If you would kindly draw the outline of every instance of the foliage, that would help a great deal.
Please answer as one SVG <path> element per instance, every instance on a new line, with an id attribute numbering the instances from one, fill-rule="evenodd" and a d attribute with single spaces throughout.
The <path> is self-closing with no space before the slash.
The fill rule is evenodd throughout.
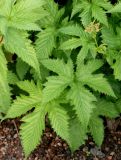
<path id="1" fill-rule="evenodd" d="M 43 134 L 45 127 L 45 120 L 46 118 L 56 133 L 66 141 L 69 145 L 71 150 L 74 151 L 79 148 L 80 145 L 84 144 L 90 133 L 98 147 L 102 144 L 104 136 L 104 130 L 103 117 L 114 118 L 120 116 L 121 110 L 121 54 L 121 2 L 120 0 L 115 4 L 108 0 L 77 0 L 69 1 L 65 6 L 59 5 L 52 0 L 5 0 L 0 2 L 0 86 L 1 90 L 0 95 L 0 116 L 1 120 L 12 118 L 21 117 L 23 122 L 20 128 L 20 135 L 23 148 L 26 158 L 34 150 L 39 143 Z"/>

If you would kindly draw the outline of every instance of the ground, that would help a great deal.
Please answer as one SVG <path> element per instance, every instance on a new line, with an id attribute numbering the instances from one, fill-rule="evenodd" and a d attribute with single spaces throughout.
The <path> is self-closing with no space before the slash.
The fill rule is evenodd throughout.
<path id="1" fill-rule="evenodd" d="M 121 133 L 120 129 L 114 132 L 106 130 L 105 139 L 101 149 L 97 148 L 93 141 L 91 137 L 89 139 L 86 143 L 86 145 L 79 147 L 81 148 L 72 155 L 67 144 L 60 138 L 55 134 L 51 128 L 47 126 L 43 136 L 41 145 L 38 146 L 36 150 L 32 153 L 28 159 L 29 160 L 121 160 Z M 21 145 L 18 132 L 20 122 L 17 120 L 11 120 L 13 121 L 2 122 L 1 126 L 0 127 L 0 160 L 23 160 L 24 158 L 24 154 L 23 154 Z"/>

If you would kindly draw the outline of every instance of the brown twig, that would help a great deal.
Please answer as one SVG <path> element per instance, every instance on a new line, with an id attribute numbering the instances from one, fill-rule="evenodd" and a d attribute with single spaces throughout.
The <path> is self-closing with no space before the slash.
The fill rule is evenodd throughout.
<path id="1" fill-rule="evenodd" d="M 19 133 L 15 120 L 12 120 L 13 123 L 17 133 L 17 134 L 19 138 Z"/>

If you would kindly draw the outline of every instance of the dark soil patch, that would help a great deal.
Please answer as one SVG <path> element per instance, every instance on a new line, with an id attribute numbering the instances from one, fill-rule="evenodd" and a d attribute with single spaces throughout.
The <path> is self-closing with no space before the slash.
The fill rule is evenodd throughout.
<path id="1" fill-rule="evenodd" d="M 43 137 L 41 145 L 37 147 L 37 149 L 32 153 L 28 159 L 29 160 L 121 160 L 121 131 L 111 132 L 107 132 L 105 138 L 105 140 L 103 144 L 101 149 L 97 148 L 93 142 L 91 138 L 87 141 L 86 145 L 83 146 L 77 151 L 72 155 L 67 144 L 55 134 L 51 128 L 47 127 Z M 0 160 L 23 160 L 24 156 L 20 142 L 19 136 L 17 132 L 16 127 L 19 128 L 19 121 L 16 120 L 15 123 L 12 121 L 3 122 L 0 127 Z"/>

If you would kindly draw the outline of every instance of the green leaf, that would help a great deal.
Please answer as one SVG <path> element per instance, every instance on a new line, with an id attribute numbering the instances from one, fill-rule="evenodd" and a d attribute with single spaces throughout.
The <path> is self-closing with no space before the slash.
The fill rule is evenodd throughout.
<path id="1" fill-rule="evenodd" d="M 119 114 L 116 106 L 114 102 L 113 104 L 112 102 L 101 99 L 99 100 L 101 101 L 97 101 L 96 106 L 97 106 L 95 110 L 94 109 L 94 114 L 98 113 L 97 114 L 97 115 L 102 116 L 104 116 L 108 118 L 115 118 L 119 116 Z"/>
<path id="2" fill-rule="evenodd" d="M 72 105 L 74 105 L 74 108 L 79 119 L 82 125 L 82 127 L 86 129 L 88 125 L 90 117 L 91 117 L 92 109 L 93 111 L 94 106 L 93 102 L 97 100 L 96 99 L 94 95 L 86 89 L 80 85 L 74 84 L 71 88 L 69 92 L 67 94 L 67 99 L 69 100 Z"/>
<path id="3" fill-rule="evenodd" d="M 89 126 L 90 131 L 93 138 L 95 142 L 98 146 L 101 146 L 104 138 L 104 129 L 103 120 L 101 118 L 93 116 L 90 121 Z"/>
<path id="4" fill-rule="evenodd" d="M 35 22 L 41 18 L 40 16 L 41 14 L 40 15 L 41 11 L 39 14 L 39 10 L 41 10 L 41 5 L 42 7 L 45 3 L 45 1 L 43 0 L 35 0 L 37 1 L 31 0 L 20 0 L 22 1 L 17 1 L 15 5 L 12 8 L 9 20 L 9 25 L 13 27 L 18 29 L 31 30 L 40 30 L 40 28 Z"/>
<path id="5" fill-rule="evenodd" d="M 47 27 L 50 26 L 54 25 L 55 27 L 55 24 L 58 24 L 60 20 L 60 19 L 64 13 L 65 9 L 64 11 L 64 8 L 59 9 L 59 7 L 57 3 L 54 2 L 56 1 L 50 0 L 46 0 L 46 5 L 44 6 L 44 10 L 45 9 L 47 13 L 47 17 L 44 18 L 47 18 L 43 21 L 46 21 L 46 25 Z"/>
<path id="6" fill-rule="evenodd" d="M 108 24 L 107 17 L 105 12 L 101 7 L 94 4 L 93 6 L 92 4 L 92 17 L 93 17 L 101 23 L 107 26 L 108 26 Z"/>
<path id="7" fill-rule="evenodd" d="M 113 49 L 121 49 L 121 45 L 120 38 L 121 40 L 121 35 L 120 33 L 119 35 L 120 31 L 118 31 L 118 34 L 116 34 L 112 27 L 108 28 L 107 27 L 103 27 L 102 29 L 102 33 L 103 43 L 108 45 L 108 48 L 115 50 Z"/>
<path id="8" fill-rule="evenodd" d="M 116 107 L 120 114 L 121 112 L 121 99 L 119 99 L 116 103 Z"/>
<path id="9" fill-rule="evenodd" d="M 77 70 L 76 76 L 77 76 L 78 81 L 84 85 L 87 85 L 92 88 L 96 91 L 98 91 L 102 93 L 106 94 L 110 96 L 116 97 L 113 91 L 113 90 L 108 82 L 106 78 L 105 79 L 103 74 L 93 74 L 94 70 L 95 71 L 103 65 L 103 63 L 102 62 L 97 60 L 97 61 L 95 60 L 93 61 L 89 61 L 91 62 L 89 64 L 83 65 L 85 64 L 80 65 Z M 92 62 L 92 65 L 91 63 Z M 102 84 L 104 85 L 101 85 Z"/>
<path id="10" fill-rule="evenodd" d="M 51 54 L 51 53 L 55 46 L 55 30 L 51 29 L 53 28 L 49 28 L 45 30 L 40 32 L 37 36 L 38 36 L 38 39 L 36 41 L 36 47 L 37 55 L 40 61 L 41 60 L 48 58 Z"/>
<path id="11" fill-rule="evenodd" d="M 60 106 L 57 102 L 53 102 L 49 104 L 51 105 L 50 106 L 49 109 L 48 114 L 50 121 L 51 124 L 53 129 L 56 131 L 57 135 L 58 135 L 64 139 L 65 140 L 67 140 L 69 136 L 69 126 L 68 121 L 69 123 L 69 117 L 66 110 Z"/>
<path id="12" fill-rule="evenodd" d="M 73 78 L 73 64 L 70 58 L 66 64 L 63 60 L 57 59 L 55 59 L 51 60 L 53 59 L 49 59 L 47 60 L 43 60 L 42 63 L 46 68 L 58 74 L 58 75 L 67 77 L 71 79 Z"/>
<path id="13" fill-rule="evenodd" d="M 5 1 L 0 1 L 0 15 L 7 17 L 9 17 L 12 9 L 12 7 L 14 4 L 16 0 L 3 0 Z"/>
<path id="14" fill-rule="evenodd" d="M 17 98 L 12 105 L 8 111 L 6 118 L 15 118 L 20 116 L 24 114 L 28 111 L 35 107 L 36 107 L 37 104 L 41 103 L 41 99 L 40 95 L 26 96 L 20 95 L 22 96 L 17 97 Z"/>
<path id="15" fill-rule="evenodd" d="M 65 50 L 69 50 L 70 49 L 71 50 L 76 48 L 82 45 L 80 44 L 82 43 L 80 39 L 81 38 L 72 38 L 66 41 L 61 44 L 60 49 Z"/>
<path id="16" fill-rule="evenodd" d="M 67 79 L 65 78 L 67 77 L 55 76 L 50 76 L 52 77 L 48 77 L 47 80 L 49 80 L 45 83 L 45 87 L 43 91 L 43 100 L 44 102 L 48 102 L 54 99 L 59 97 L 60 95 L 69 84 L 70 81 Z"/>
<path id="17" fill-rule="evenodd" d="M 45 112 L 43 110 L 42 106 L 37 106 L 39 107 L 35 109 L 33 113 L 31 113 L 23 118 L 22 121 L 25 122 L 21 125 L 20 129 L 22 130 L 20 132 L 22 144 L 24 152 L 26 157 L 33 151 L 40 142 L 43 132 L 43 131 L 45 128 Z"/>
<path id="18" fill-rule="evenodd" d="M 99 74 L 97 75 L 92 75 L 91 77 L 91 74 L 88 78 L 88 76 L 83 77 L 80 81 L 81 82 L 84 84 L 86 84 L 90 87 L 94 89 L 94 90 L 99 92 L 102 93 L 103 93 L 110 96 L 115 97 L 116 97 L 113 91 L 113 90 L 110 85 L 106 78 L 105 79 L 103 74 Z M 102 84 L 104 85 L 101 85 Z"/>
<path id="19" fill-rule="evenodd" d="M 81 126 L 81 124 L 77 118 L 71 118 L 69 122 L 70 122 L 69 125 L 70 123 L 69 128 L 69 139 L 67 141 L 72 152 L 73 152 L 79 148 L 82 144 L 85 144 L 85 141 L 87 137 L 86 138 L 86 133 L 85 129 Z"/>
<path id="20" fill-rule="evenodd" d="M 76 62 L 78 67 L 79 65 L 80 67 L 80 65 L 84 60 L 88 54 L 89 49 L 88 46 L 83 46 L 77 56 L 77 62 Z"/>
<path id="21" fill-rule="evenodd" d="M 15 99 L 12 105 L 8 111 L 7 116 L 6 114 L 6 118 L 13 118 L 18 117 L 24 114 L 28 111 L 35 107 L 42 102 L 42 97 L 41 88 L 37 88 L 39 87 L 37 86 L 32 82 L 26 81 L 22 82 L 18 82 L 19 89 L 20 87 L 23 91 L 24 90 L 29 93 L 29 96 L 22 95 L 18 97 L 17 97 L 16 101 Z"/>
<path id="22" fill-rule="evenodd" d="M 8 50 L 10 52 L 15 53 L 25 62 L 34 68 L 36 72 L 37 72 L 39 76 L 40 74 L 39 64 L 37 58 L 36 53 L 32 45 L 31 46 L 31 42 L 28 38 L 27 40 L 28 36 L 29 35 L 25 32 L 24 32 L 10 28 L 9 28 L 5 38 L 5 45 L 4 43 L 6 50 Z"/>
<path id="23" fill-rule="evenodd" d="M 15 84 L 19 81 L 17 76 L 16 75 L 16 74 L 11 71 L 8 71 L 7 78 L 8 76 L 7 80 L 8 78 L 8 83 L 11 84 Z"/>
<path id="24" fill-rule="evenodd" d="M 82 33 L 82 28 L 78 25 L 68 25 L 70 26 L 63 27 L 59 29 L 59 33 L 60 32 L 64 34 L 76 36 L 80 37 Z"/>
<path id="25" fill-rule="evenodd" d="M 22 80 L 23 80 L 29 68 L 28 64 L 23 61 L 19 58 L 17 58 L 16 69 L 17 74 L 21 81 Z"/>
<path id="26" fill-rule="evenodd" d="M 119 66 L 121 65 L 121 58 L 120 54 L 118 55 L 114 55 L 116 56 L 111 58 L 114 58 L 115 62 L 112 66 L 113 70 L 114 68 L 114 73 L 115 79 L 121 80 L 121 71 Z"/>
<path id="27" fill-rule="evenodd" d="M 5 57 L 0 47 L 0 86 L 1 90 L 0 95 L 0 112 L 6 113 L 6 112 L 10 106 L 11 100 L 10 95 L 10 91 L 8 83 L 8 77 L 7 75 L 8 71 L 7 66 L 7 62 Z"/>
<path id="28" fill-rule="evenodd" d="M 109 13 L 113 13 L 117 12 L 120 13 L 121 11 L 121 2 L 117 3 L 114 7 L 111 7 L 113 8 L 108 11 Z"/>
<path id="29" fill-rule="evenodd" d="M 42 91 L 41 90 L 41 84 L 38 82 L 36 86 L 35 83 L 32 81 L 25 80 L 23 81 L 19 81 L 17 84 L 18 87 L 26 92 L 27 92 L 31 95 L 33 95 L 37 94 L 41 95 Z"/>
<path id="30" fill-rule="evenodd" d="M 77 75 L 80 76 L 81 75 L 86 76 L 85 72 L 86 73 L 89 73 L 87 74 L 93 73 L 103 66 L 103 64 L 104 64 L 102 60 L 94 59 L 96 60 L 91 60 L 86 63 L 85 65 L 81 63 L 77 66 Z"/>

